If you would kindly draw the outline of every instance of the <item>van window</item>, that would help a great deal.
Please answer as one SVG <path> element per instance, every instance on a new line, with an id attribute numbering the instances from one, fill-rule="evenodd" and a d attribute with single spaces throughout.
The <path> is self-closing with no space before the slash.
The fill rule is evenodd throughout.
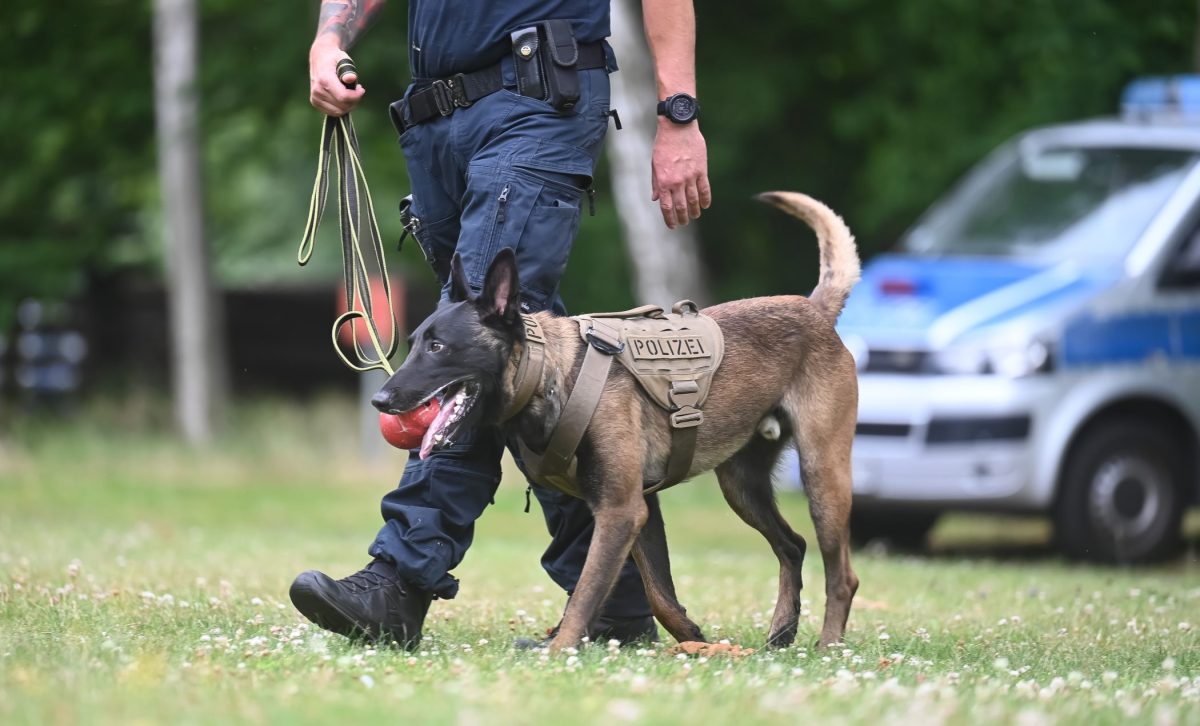
<path id="1" fill-rule="evenodd" d="M 1168 149 L 1093 147 L 1042 147 L 1014 143 L 1000 151 L 969 177 L 908 234 L 905 243 L 908 252 L 924 255 L 980 255 L 1008 257 L 1049 264 L 1073 259 L 1083 263 L 1107 264 L 1120 262 L 1198 159 L 1194 151 Z"/>
<path id="2" fill-rule="evenodd" d="M 1200 223 L 1191 231 L 1169 261 L 1163 274 L 1162 281 L 1162 287 L 1200 287 Z"/>

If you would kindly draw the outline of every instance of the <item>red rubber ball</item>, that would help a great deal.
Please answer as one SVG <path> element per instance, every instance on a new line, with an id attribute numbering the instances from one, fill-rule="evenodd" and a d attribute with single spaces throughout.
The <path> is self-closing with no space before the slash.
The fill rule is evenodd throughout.
<path id="1" fill-rule="evenodd" d="M 424 435 L 441 409 L 437 399 L 433 399 L 416 408 L 399 414 L 380 413 L 379 423 L 382 436 L 392 446 L 402 449 L 414 449 L 420 447 Z"/>

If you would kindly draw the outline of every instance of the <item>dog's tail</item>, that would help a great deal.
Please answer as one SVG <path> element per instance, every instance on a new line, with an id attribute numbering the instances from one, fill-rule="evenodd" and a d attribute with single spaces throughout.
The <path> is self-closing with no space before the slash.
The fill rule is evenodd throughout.
<path id="1" fill-rule="evenodd" d="M 802 220 L 812 228 L 818 239 L 820 254 L 820 275 L 818 284 L 810 295 L 810 300 L 831 322 L 835 323 L 851 290 L 860 278 L 861 269 L 854 238 L 844 221 L 824 204 L 804 194 L 795 192 L 767 192 L 758 195 L 758 199 L 774 206 Z"/>

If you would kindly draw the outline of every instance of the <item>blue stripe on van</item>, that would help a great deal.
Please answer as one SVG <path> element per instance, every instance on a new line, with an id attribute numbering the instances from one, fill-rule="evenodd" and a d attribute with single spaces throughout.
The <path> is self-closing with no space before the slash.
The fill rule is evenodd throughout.
<path id="1" fill-rule="evenodd" d="M 1120 363 L 1135 363 L 1154 357 L 1170 360 L 1200 360 L 1200 311 L 1184 311 L 1147 312 L 1104 318 L 1084 317 L 1070 324 L 1063 333 L 1061 359 L 1065 367 Z"/>

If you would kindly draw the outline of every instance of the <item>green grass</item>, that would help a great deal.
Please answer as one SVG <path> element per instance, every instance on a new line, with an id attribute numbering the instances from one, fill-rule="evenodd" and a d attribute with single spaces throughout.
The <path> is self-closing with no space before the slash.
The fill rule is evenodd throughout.
<path id="1" fill-rule="evenodd" d="M 314 566 L 339 575 L 358 569 L 378 524 L 377 504 L 404 462 L 399 453 L 372 467 L 359 463 L 352 408 L 327 400 L 304 406 L 259 406 L 240 411 L 230 436 L 208 451 L 191 451 L 171 441 L 154 410 L 97 410 L 69 425 L 25 424 L 0 442 L 0 723 L 195 723 L 262 721 L 317 723 L 372 718 L 394 723 L 682 722 L 697 723 L 818 722 L 878 723 L 887 718 L 919 723 L 1197 723 L 1200 718 L 1200 568 L 1194 552 L 1164 567 L 1131 569 L 1094 568 L 1063 562 L 1044 546 L 1044 523 L 953 517 L 935 531 L 935 554 L 927 559 L 859 553 L 854 561 L 862 583 L 843 649 L 813 650 L 824 601 L 820 557 L 808 559 L 800 646 L 738 659 L 675 659 L 656 649 L 610 653 L 601 645 L 555 659 L 510 649 L 512 637 L 537 634 L 555 623 L 565 600 L 537 565 L 546 536 L 539 514 L 523 514 L 523 488 L 508 480 L 478 527 L 475 545 L 457 572 L 463 589 L 456 600 L 435 602 L 419 653 L 364 649 L 316 632 L 289 606 L 286 589 L 295 573 Z M 765 543 L 726 508 L 712 479 L 702 478 L 663 495 L 679 594 L 710 637 L 759 648 L 773 605 L 777 567 Z M 813 542 L 803 498 L 780 495 L 790 521 Z"/>

